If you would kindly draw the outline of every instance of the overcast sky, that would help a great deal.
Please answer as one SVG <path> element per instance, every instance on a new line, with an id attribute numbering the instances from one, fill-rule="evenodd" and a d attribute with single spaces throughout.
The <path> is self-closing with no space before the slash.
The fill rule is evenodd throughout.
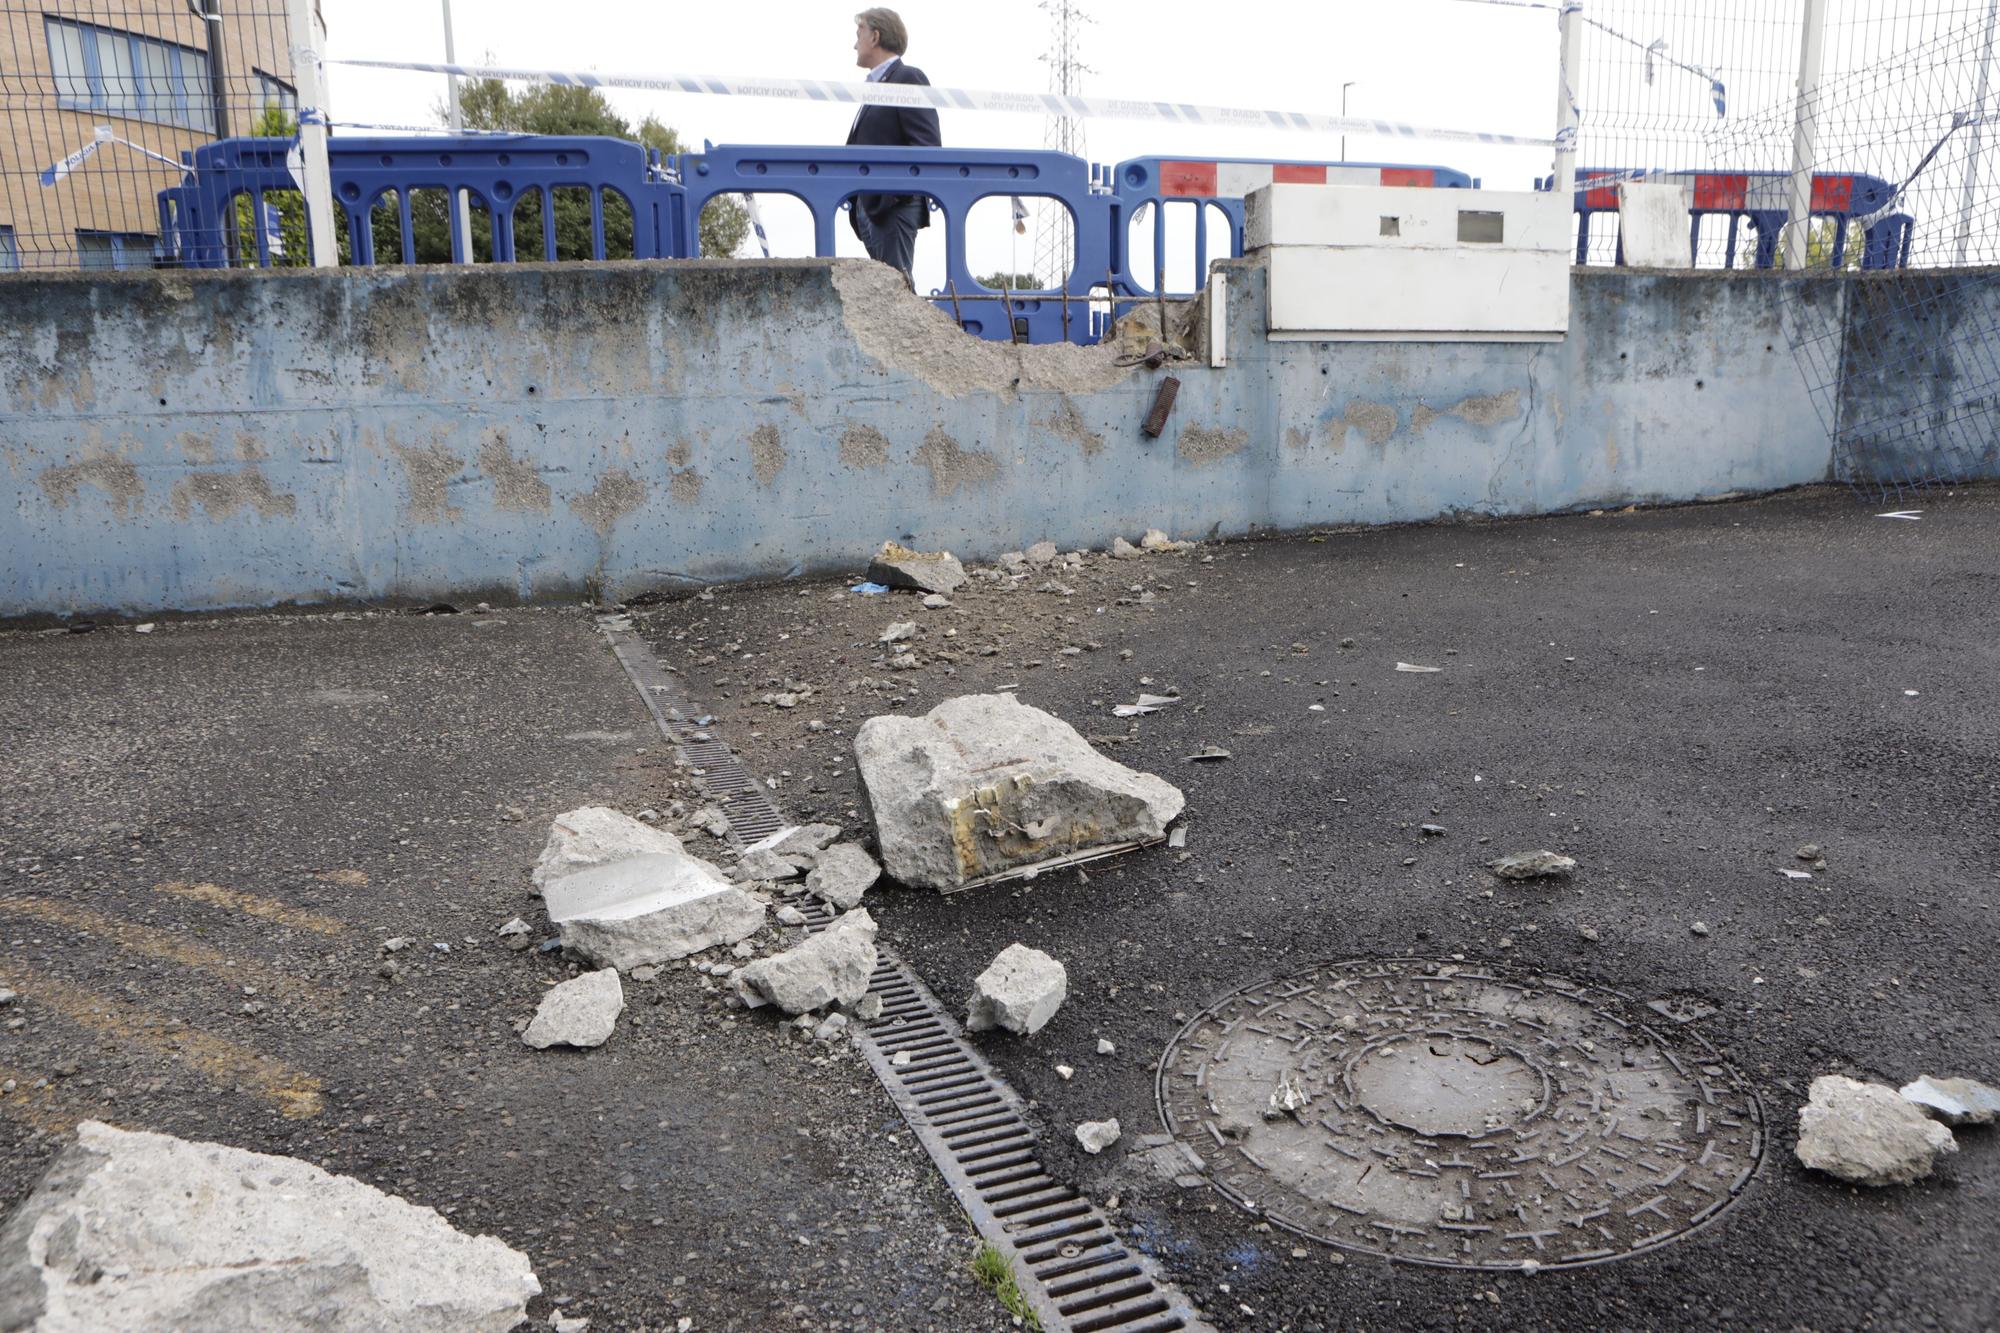
<path id="1" fill-rule="evenodd" d="M 1393 5 L 1330 0 L 1311 6 L 1277 0 L 1240 0 L 1228 6 L 1089 0 L 1081 44 L 1087 94 L 1338 113 L 1345 81 L 1352 113 L 1425 124 L 1548 136 L 1555 126 L 1557 45 L 1553 14 L 1439 0 L 1403 0 Z M 825 79 L 860 78 L 852 54 L 854 6 L 792 0 L 726 6 L 605 0 L 458 0 L 453 13 L 460 62 L 634 73 L 696 73 Z M 995 0 L 979 5 L 916 0 L 899 8 L 912 34 L 907 59 L 940 85 L 1040 92 L 1048 83 L 1049 14 L 1032 0 Z M 842 143 L 852 112 L 757 99 L 609 90 L 613 105 L 634 122 L 649 111 L 696 143 Z M 1338 136 L 1193 129 L 1099 120 L 1086 125 L 1088 157 L 1106 163 L 1144 155 L 1339 159 Z M 329 57 L 434 61 L 444 56 L 440 0 L 324 0 Z M 334 67 L 328 74 L 335 122 L 394 125 L 430 124 L 445 89 L 439 76 Z M 1348 159 L 1446 164 L 1485 178 L 1490 187 L 1523 188 L 1549 168 L 1547 151 L 1349 139 Z M 1040 147 L 1046 129 L 1041 117 L 946 111 L 941 122 L 946 145 Z M 1001 203 L 976 216 L 969 240 L 974 271 L 1008 267 L 1014 239 Z M 763 210 L 776 254 L 810 254 L 811 236 L 803 205 L 768 199 Z M 942 282 L 942 240 L 934 229 L 920 240 L 916 279 L 924 287 Z M 1031 266 L 1033 228 L 1018 241 L 1021 269 Z M 843 226 L 842 253 L 862 253 Z"/>

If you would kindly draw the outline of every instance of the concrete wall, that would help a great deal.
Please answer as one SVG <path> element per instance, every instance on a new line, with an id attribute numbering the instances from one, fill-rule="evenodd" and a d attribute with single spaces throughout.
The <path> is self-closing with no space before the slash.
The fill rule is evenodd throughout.
<path id="1" fill-rule="evenodd" d="M 983 557 L 1045 537 L 1075 547 L 1156 526 L 1194 536 L 1323 523 L 1418 520 L 1456 513 L 1519 514 L 1783 487 L 1827 476 L 1829 443 L 1777 327 L 1781 300 L 1839 299 L 1837 283 L 1802 294 L 1795 279 L 1578 273 L 1570 339 L 1555 345 L 1269 343 L 1263 270 L 1245 260 L 1229 265 L 1228 368 L 1179 367 L 1180 400 L 1162 440 L 1138 432 L 1160 374 L 1117 365 L 1114 348 L 1012 348 L 969 339 L 868 262 L 801 261 L 0 278 L 0 615 L 245 606 L 344 599 L 535 598 L 857 566 L 884 537 Z"/>

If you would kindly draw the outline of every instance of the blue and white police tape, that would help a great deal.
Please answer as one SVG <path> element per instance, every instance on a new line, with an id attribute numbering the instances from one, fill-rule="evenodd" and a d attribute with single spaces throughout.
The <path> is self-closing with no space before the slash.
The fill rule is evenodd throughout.
<path id="1" fill-rule="evenodd" d="M 1221 128 L 1247 128 L 1544 148 L 1553 146 L 1553 137 L 1502 134 L 1315 113 L 1044 93 L 1023 93 L 923 85 L 668 74 L 644 75 L 400 61 L 328 60 L 333 65 L 597 88 L 620 88 L 704 95 L 757 97 L 798 102 L 1052 115 L 1088 119 L 1118 119 Z"/>

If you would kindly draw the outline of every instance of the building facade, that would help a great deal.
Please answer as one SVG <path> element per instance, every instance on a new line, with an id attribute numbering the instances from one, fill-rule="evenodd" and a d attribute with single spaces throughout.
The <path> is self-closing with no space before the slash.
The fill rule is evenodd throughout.
<path id="1" fill-rule="evenodd" d="M 285 0 L 49 0 L 42 5 L 0 0 L 0 35 L 6 54 L 0 82 L 0 268 L 144 269 L 157 263 L 160 225 L 156 192 L 181 180 L 181 154 L 215 138 L 254 133 L 274 110 L 290 120 L 298 111 Z"/>

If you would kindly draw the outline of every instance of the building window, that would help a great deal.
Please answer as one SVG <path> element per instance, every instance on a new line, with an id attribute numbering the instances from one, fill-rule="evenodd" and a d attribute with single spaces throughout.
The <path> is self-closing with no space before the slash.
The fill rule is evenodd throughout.
<path id="1" fill-rule="evenodd" d="M 14 227 L 10 225 L 0 225 L 0 272 L 19 271 L 19 259 Z"/>
<path id="2" fill-rule="evenodd" d="M 274 107 L 280 110 L 289 121 L 296 123 L 298 108 L 297 92 L 292 85 L 261 70 L 254 70 L 259 96 L 259 112 L 263 113 Z"/>
<path id="3" fill-rule="evenodd" d="M 48 18 L 45 26 L 58 103 L 63 108 L 192 128 L 213 134 L 215 125 L 206 54 L 200 50 L 107 28 Z"/>
<path id="4" fill-rule="evenodd" d="M 157 248 L 156 237 L 141 233 L 123 233 L 81 229 L 76 233 L 80 268 L 87 270 L 128 270 L 152 268 Z"/>

